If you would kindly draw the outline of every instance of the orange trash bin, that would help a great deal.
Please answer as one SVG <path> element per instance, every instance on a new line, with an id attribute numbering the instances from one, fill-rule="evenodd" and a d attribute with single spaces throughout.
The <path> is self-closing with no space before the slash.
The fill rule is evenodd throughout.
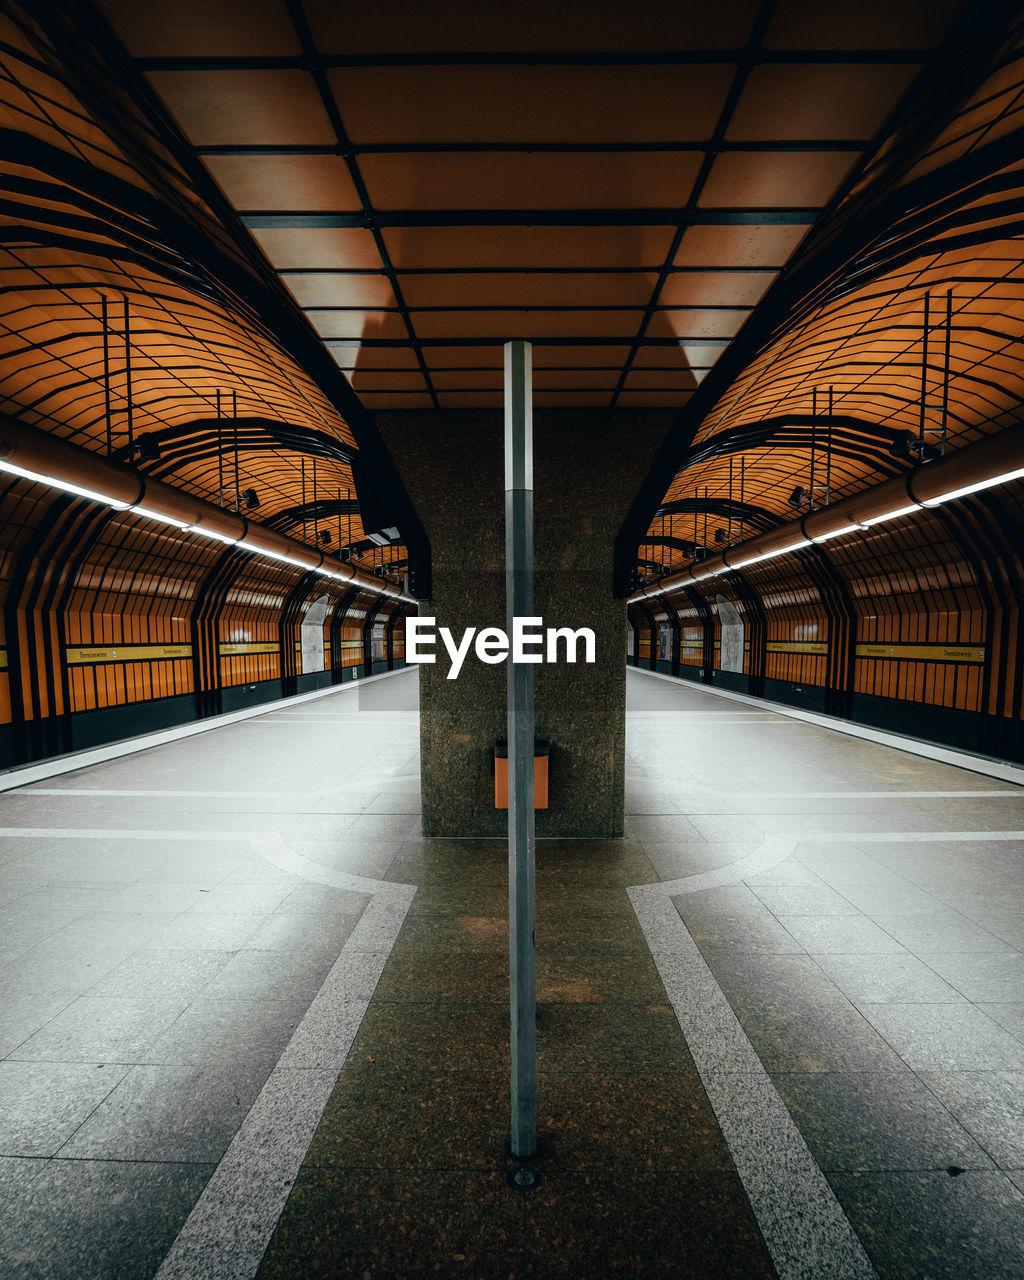
<path id="1" fill-rule="evenodd" d="M 534 809 L 548 809 L 548 778 L 549 742 L 542 740 L 535 740 L 534 755 Z M 495 801 L 495 809 L 508 809 L 508 752 L 507 741 L 502 740 L 496 743 L 493 762 Z"/>

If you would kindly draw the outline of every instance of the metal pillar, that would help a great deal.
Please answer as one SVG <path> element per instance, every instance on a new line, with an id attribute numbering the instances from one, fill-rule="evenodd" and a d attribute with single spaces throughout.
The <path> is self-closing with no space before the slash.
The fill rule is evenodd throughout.
<path id="1" fill-rule="evenodd" d="M 507 661 L 508 710 L 510 949 L 511 1089 L 511 1154 L 525 1159 L 536 1153 L 536 975 L 535 936 L 534 687 L 533 665 Z M 511 637 L 515 619 L 533 616 L 532 347 L 525 341 L 505 343 L 505 474 L 507 631 Z M 522 1187 L 532 1185 L 535 1175 L 523 1169 L 517 1176 Z"/>

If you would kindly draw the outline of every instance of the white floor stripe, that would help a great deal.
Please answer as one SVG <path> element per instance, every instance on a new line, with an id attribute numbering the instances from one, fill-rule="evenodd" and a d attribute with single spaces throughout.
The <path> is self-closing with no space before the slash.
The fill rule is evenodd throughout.
<path id="1" fill-rule="evenodd" d="M 629 895 L 776 1268 L 782 1280 L 868 1280 L 877 1274 L 723 993 L 666 893 L 680 891 L 668 883 L 628 888 Z"/>
<path id="2" fill-rule="evenodd" d="M 258 1269 L 397 935 L 416 891 L 414 886 L 377 883 L 377 892 L 339 956 L 158 1271 L 154 1280 L 251 1280 Z"/>
<path id="3" fill-rule="evenodd" d="M 750 854 L 726 866 L 669 881 L 628 888 L 630 898 L 781 1280 L 864 1280 L 877 1275 L 862 1246 L 712 972 L 670 899 L 737 882 L 780 864 L 794 853 L 797 842 L 846 843 L 1024 841 L 1024 831 L 802 832 L 787 836 L 769 836 Z"/>

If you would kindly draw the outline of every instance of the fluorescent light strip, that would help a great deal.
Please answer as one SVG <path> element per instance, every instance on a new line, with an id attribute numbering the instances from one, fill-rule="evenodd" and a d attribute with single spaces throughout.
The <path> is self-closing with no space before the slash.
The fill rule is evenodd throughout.
<path id="1" fill-rule="evenodd" d="M 190 525 L 173 517 L 164 515 L 137 504 L 128 509 L 133 513 L 153 521 L 169 525 L 180 530 L 190 529 Z"/>
<path id="2" fill-rule="evenodd" d="M 811 545 L 810 541 L 806 539 L 800 539 L 790 544 L 752 557 L 728 566 L 733 569 L 739 569 L 749 565 L 782 556 Z"/>
<path id="3" fill-rule="evenodd" d="M 852 532 L 864 529 L 867 526 L 857 523 L 852 523 L 841 527 L 833 531 L 825 533 L 811 539 L 814 544 L 820 544 Z"/>
<path id="4" fill-rule="evenodd" d="M 948 501 L 954 500 L 1010 481 L 1024 477 L 1024 467 L 1022 467 L 974 484 L 950 491 L 935 498 L 923 501 L 925 507 L 936 507 Z"/>
<path id="5" fill-rule="evenodd" d="M 73 494 L 102 504 L 118 511 L 128 511 L 147 519 L 230 546 L 236 546 L 247 552 L 260 555 L 267 559 L 309 570 L 315 567 L 294 557 L 279 553 L 252 548 L 243 542 L 197 524 L 190 524 L 154 511 L 140 504 L 130 504 L 100 492 L 21 467 L 5 459 L 0 459 L 0 471 Z M 412 603 L 413 598 L 382 586 L 379 590 L 380 594 Z M 332 571 L 320 569 L 319 573 L 339 581 L 348 581 L 345 576 Z"/>
<path id="6" fill-rule="evenodd" d="M 286 554 L 260 549 L 257 553 L 264 557 L 278 562 L 292 565 L 307 570 L 314 567 L 305 562 Z"/>
<path id="7" fill-rule="evenodd" d="M 865 528 L 887 521 L 897 519 L 921 509 L 921 504 L 914 502 L 912 503 L 877 516 L 866 519 L 862 522 Z"/>
<path id="8" fill-rule="evenodd" d="M 239 540 L 220 533 L 211 529 L 206 529 L 197 524 L 185 526 L 186 531 L 223 544 L 232 546 L 239 545 Z"/>
<path id="9" fill-rule="evenodd" d="M 127 510 L 130 504 L 97 491 L 27 469 L 16 465 L 6 460 L 0 459 L 0 470 L 35 482 L 45 484 L 59 489 L 106 505 L 116 510 Z"/>

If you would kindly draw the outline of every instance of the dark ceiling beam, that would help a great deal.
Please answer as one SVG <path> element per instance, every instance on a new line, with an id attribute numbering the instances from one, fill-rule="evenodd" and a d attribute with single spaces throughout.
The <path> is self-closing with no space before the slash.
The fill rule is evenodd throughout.
<path id="1" fill-rule="evenodd" d="M 653 265 L 641 265 L 627 267 L 609 266 L 505 266 L 396 268 L 398 276 L 413 276 L 504 275 L 580 275 L 645 275 L 658 268 Z M 673 266 L 670 275 L 700 274 L 771 274 L 781 270 L 783 264 L 767 265 L 733 265 L 718 263 L 711 265 Z M 330 267 L 280 268 L 277 273 L 282 277 L 316 275 L 346 275 L 387 276 L 382 268 L 366 267 Z M 50 288 L 48 284 L 21 286 L 23 291 L 33 288 Z M 67 289 L 96 287 L 93 285 L 64 285 Z"/>
<path id="2" fill-rule="evenodd" d="M 691 209 L 682 214 L 678 207 L 644 209 L 508 210 L 428 210 L 316 213 L 290 212 L 241 214 L 240 221 L 246 229 L 318 229 L 480 226 L 683 226 L 814 225 L 820 210 L 807 207 L 757 209 Z"/>
<path id="3" fill-rule="evenodd" d="M 682 50 L 614 51 L 589 53 L 555 52 L 458 52 L 350 54 L 235 56 L 151 56 L 135 58 L 142 71 L 187 70 L 308 70 L 315 65 L 325 68 L 431 66 L 609 66 L 677 66 L 734 63 L 744 56 L 744 48 L 732 50 Z M 757 61 L 785 64 L 828 64 L 832 65 L 915 64 L 929 59 L 934 49 L 867 49 L 833 50 L 803 49 L 760 49 Z"/>
<path id="4" fill-rule="evenodd" d="M 654 512 L 653 520 L 674 515 L 707 515 L 716 519 L 732 520 L 755 528 L 759 531 L 766 531 L 783 522 L 778 514 L 766 508 L 750 503 L 724 497 L 693 497 L 665 503 Z"/>
<path id="5" fill-rule="evenodd" d="M 472 142 L 439 140 L 429 142 L 320 144 L 250 143 L 201 144 L 194 149 L 199 156 L 315 156 L 381 154 L 499 153 L 635 153 L 639 152 L 704 153 L 710 142 L 677 141 L 671 140 L 615 142 L 611 141 L 594 142 L 478 141 Z M 716 151 L 778 153 L 830 151 L 862 151 L 871 140 L 816 139 L 796 139 L 733 141 L 722 139 L 716 142 Z"/>
<path id="6" fill-rule="evenodd" d="M 568 334 L 546 337 L 536 337 L 531 339 L 532 346 L 631 346 L 634 340 L 630 338 L 593 336 L 574 336 Z M 645 337 L 640 345 L 671 348 L 705 346 L 720 348 L 727 347 L 734 340 L 729 338 L 708 338 L 704 337 L 689 339 Z M 322 341 L 327 348 L 406 348 L 409 344 L 405 339 L 365 338 L 358 339 L 328 338 Z M 419 342 L 422 348 L 460 346 L 502 346 L 503 339 L 496 337 L 462 336 L 454 337 L 420 338 Z"/>

